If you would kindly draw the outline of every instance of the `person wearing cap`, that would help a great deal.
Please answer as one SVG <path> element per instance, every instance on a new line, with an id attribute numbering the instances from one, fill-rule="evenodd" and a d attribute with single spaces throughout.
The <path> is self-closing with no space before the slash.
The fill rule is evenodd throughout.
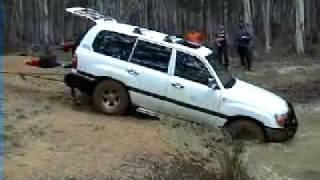
<path id="1" fill-rule="evenodd" d="M 217 54 L 219 62 L 222 64 L 227 68 L 228 68 L 229 64 L 228 54 L 227 39 L 227 34 L 226 34 L 224 26 L 221 25 L 217 34 L 216 35 L 216 40 L 215 42 L 217 50 Z M 224 58 L 224 63 L 223 61 Z"/>
<path id="2" fill-rule="evenodd" d="M 252 54 L 251 49 L 252 37 L 250 33 L 246 27 L 244 23 L 240 22 L 242 23 L 239 23 L 239 29 L 237 34 L 236 39 L 237 48 L 241 63 L 242 66 L 248 70 L 251 71 L 252 61 Z"/>

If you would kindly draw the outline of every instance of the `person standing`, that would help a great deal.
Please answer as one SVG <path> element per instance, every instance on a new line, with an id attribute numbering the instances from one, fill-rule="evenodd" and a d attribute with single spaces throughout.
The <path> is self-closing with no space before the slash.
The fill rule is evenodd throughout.
<path id="1" fill-rule="evenodd" d="M 241 63 L 242 66 L 248 70 L 251 71 L 252 61 L 252 54 L 251 49 L 252 37 L 250 33 L 246 27 L 243 23 L 240 23 L 239 26 L 239 31 L 238 31 L 236 40 L 237 48 Z"/>
<path id="2" fill-rule="evenodd" d="M 216 35 L 216 42 L 217 54 L 219 62 L 225 66 L 227 69 L 229 65 L 229 63 L 227 41 L 227 34 L 226 34 L 224 26 L 221 25 L 219 29 L 219 31 Z M 223 61 L 224 58 L 224 63 Z"/>

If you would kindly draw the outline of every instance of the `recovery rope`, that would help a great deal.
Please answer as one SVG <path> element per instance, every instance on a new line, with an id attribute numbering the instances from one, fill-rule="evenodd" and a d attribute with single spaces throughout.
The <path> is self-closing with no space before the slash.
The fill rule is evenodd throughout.
<path id="1" fill-rule="evenodd" d="M 30 77 L 40 79 L 51 81 L 64 83 L 64 81 L 60 79 L 51 78 L 47 77 L 43 77 L 46 76 L 61 76 L 65 74 L 57 73 L 29 73 L 13 72 L 9 72 L 3 71 L 1 72 L 0 73 L 0 74 L 15 75 L 21 77 L 21 79 L 26 80 L 26 77 Z"/>
<path id="2" fill-rule="evenodd" d="M 14 75 L 18 76 L 25 81 L 27 80 L 26 77 L 26 76 L 34 78 L 41 79 L 49 81 L 64 83 L 65 83 L 64 80 L 52 78 L 44 77 L 42 76 L 61 76 L 65 74 L 57 73 L 27 73 L 15 72 L 11 72 L 1 71 L 0 74 Z M 80 102 L 79 101 L 76 94 L 75 88 L 72 88 L 71 86 L 71 95 L 74 103 L 78 105 L 79 105 Z"/>

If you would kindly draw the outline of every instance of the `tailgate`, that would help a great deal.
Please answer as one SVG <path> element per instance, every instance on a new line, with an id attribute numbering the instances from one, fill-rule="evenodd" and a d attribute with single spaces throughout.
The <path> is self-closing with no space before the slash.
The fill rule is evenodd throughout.
<path id="1" fill-rule="evenodd" d="M 84 17 L 91 20 L 96 22 L 101 20 L 108 21 L 116 21 L 116 20 L 110 17 L 106 16 L 99 12 L 95 10 L 90 8 L 75 7 L 73 8 L 67 8 L 66 11 L 73 14 L 74 15 L 82 17 Z"/>

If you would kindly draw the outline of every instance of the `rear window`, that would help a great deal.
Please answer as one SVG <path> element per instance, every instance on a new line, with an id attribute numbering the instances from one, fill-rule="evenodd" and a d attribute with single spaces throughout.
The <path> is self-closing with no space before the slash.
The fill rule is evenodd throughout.
<path id="1" fill-rule="evenodd" d="M 97 36 L 93 43 L 93 48 L 95 52 L 108 56 L 122 60 L 127 61 L 128 61 L 130 55 L 134 46 L 136 39 L 136 37 L 134 37 L 114 32 L 108 31 L 101 31 Z"/>

